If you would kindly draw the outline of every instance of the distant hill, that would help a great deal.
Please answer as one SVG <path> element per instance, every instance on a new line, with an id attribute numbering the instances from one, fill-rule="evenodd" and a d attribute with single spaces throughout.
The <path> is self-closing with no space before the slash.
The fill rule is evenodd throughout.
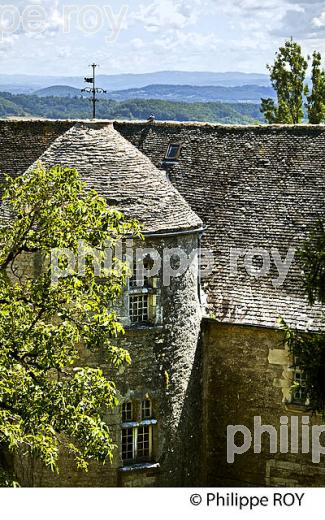
<path id="1" fill-rule="evenodd" d="M 260 105 L 251 103 L 222 103 L 218 102 L 200 103 L 175 102 L 162 100 L 136 100 L 118 102 L 113 100 L 101 100 L 97 106 L 97 117 L 105 119 L 147 119 L 150 114 L 154 114 L 157 120 L 196 121 L 214 122 L 228 124 L 253 124 L 264 120 L 260 111 Z M 38 117 L 61 119 L 82 119 L 91 117 L 91 105 L 89 100 L 78 97 L 40 97 L 33 95 L 0 93 L 0 117 L 7 117 L 13 115 L 26 115 Z"/>
<path id="2" fill-rule="evenodd" d="M 132 89 L 110 92 L 109 97 L 117 101 L 132 99 L 159 99 L 172 101 L 195 102 L 208 102 L 215 101 L 238 102 L 247 102 L 260 103 L 261 98 L 275 97 L 275 91 L 270 87 L 266 87 L 255 85 L 246 85 L 233 87 L 211 86 L 172 85 L 150 85 L 140 89 Z"/>
<path id="3" fill-rule="evenodd" d="M 39 97 L 49 97 L 53 96 L 58 97 L 72 97 L 81 96 L 81 92 L 80 89 L 65 85 L 55 85 L 53 86 L 44 88 L 33 92 L 33 95 L 35 95 Z"/>
<path id="4" fill-rule="evenodd" d="M 109 92 L 103 95 L 98 96 L 104 99 L 112 99 L 116 101 L 122 101 L 134 99 L 143 99 L 147 100 L 152 99 L 171 101 L 187 102 L 191 103 L 196 102 L 208 102 L 215 101 L 260 103 L 261 98 L 274 97 L 275 95 L 274 90 L 270 87 L 263 87 L 256 85 L 246 85 L 234 87 L 208 86 L 174 85 L 150 85 L 137 89 L 131 89 Z M 81 91 L 73 87 L 59 85 L 48 87 L 37 91 L 32 94 L 42 97 L 81 97 Z"/>
<path id="5" fill-rule="evenodd" d="M 110 91 L 140 88 L 153 84 L 164 85 L 226 86 L 256 85 L 270 87 L 269 77 L 265 74 L 249 74 L 238 72 L 225 72 L 227 73 L 172 71 L 159 71 L 159 72 L 140 74 L 127 74 L 105 75 L 102 74 L 98 76 L 98 86 Z M 18 92 L 18 89 L 23 89 L 23 93 L 27 88 L 35 91 L 55 85 L 67 85 L 77 88 L 82 88 L 84 81 L 83 76 L 47 76 L 25 75 L 7 75 L 1 74 L 0 79 L 0 91 Z M 88 75 L 86 69 L 84 75 Z M 7 85 L 4 89 L 2 85 Z"/>
<path id="6" fill-rule="evenodd" d="M 0 92 L 0 117 L 5 116 L 22 116 L 26 114 L 23 108 L 14 102 L 5 98 L 4 96 L 3 98 Z"/>

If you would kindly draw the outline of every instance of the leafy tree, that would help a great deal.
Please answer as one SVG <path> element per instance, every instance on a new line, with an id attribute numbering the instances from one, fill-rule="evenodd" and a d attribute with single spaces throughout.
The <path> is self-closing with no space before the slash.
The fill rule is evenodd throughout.
<path id="1" fill-rule="evenodd" d="M 309 121 L 312 124 L 319 124 L 325 121 L 325 71 L 321 67 L 321 61 L 322 63 L 321 54 L 316 51 L 313 53 L 312 70 L 312 90 L 311 94 L 307 97 L 307 101 L 306 106 L 308 111 Z"/>
<path id="2" fill-rule="evenodd" d="M 126 220 L 122 213 L 109 208 L 106 201 L 82 182 L 76 170 L 58 166 L 47 170 L 40 165 L 32 172 L 13 180 L 7 177 L 3 194 L 3 206 L 13 217 L 3 222 L 0 235 L 0 444 L 7 449 L 36 456 L 53 470 L 57 470 L 59 449 L 63 446 L 72 453 L 78 466 L 86 470 L 90 460 L 107 461 L 112 458 L 113 445 L 109 429 L 103 419 L 103 414 L 117 404 L 116 387 L 99 368 L 82 367 L 80 348 L 86 348 L 94 354 L 105 355 L 108 368 L 131 362 L 128 352 L 112 343 L 111 339 L 124 331 L 111 307 L 119 296 L 125 282 L 126 266 L 116 259 L 100 281 L 87 261 L 84 274 L 80 275 L 76 269 L 71 269 L 68 276 L 52 283 L 49 254 L 53 248 L 65 248 L 77 254 L 79 240 L 85 240 L 89 246 L 99 249 L 101 259 L 108 241 L 112 245 L 129 233 L 140 234 L 137 222 Z M 37 276 L 20 266 L 35 263 L 42 258 Z M 65 266 L 65 255 L 58 252 L 61 267 Z"/>
<path id="3" fill-rule="evenodd" d="M 268 123 L 298 124 L 302 122 L 304 116 L 303 107 L 303 96 L 307 91 L 304 84 L 308 63 L 302 55 L 301 46 L 291 39 L 285 42 L 284 46 L 280 48 L 276 55 L 275 63 L 271 66 L 267 65 L 270 75 L 272 85 L 276 92 L 277 96 L 277 103 L 271 99 L 262 99 L 262 103 L 261 110 L 265 117 Z"/>
<path id="4" fill-rule="evenodd" d="M 300 369 L 304 375 L 305 383 L 304 393 L 309 402 L 310 409 L 315 412 L 320 412 L 325 416 L 325 334 L 321 333 L 309 334 L 296 331 L 289 328 L 283 320 L 281 322 L 285 332 L 285 339 L 294 360 L 294 365 Z M 325 303 L 325 232 L 323 223 L 319 222 L 310 238 L 304 245 L 300 253 L 304 269 L 304 282 L 310 305 L 314 305 L 318 300 L 323 306 Z"/>
<path id="5" fill-rule="evenodd" d="M 20 487 L 19 483 L 14 479 L 14 476 L 1 465 L 0 466 L 0 488 L 3 487 Z"/>

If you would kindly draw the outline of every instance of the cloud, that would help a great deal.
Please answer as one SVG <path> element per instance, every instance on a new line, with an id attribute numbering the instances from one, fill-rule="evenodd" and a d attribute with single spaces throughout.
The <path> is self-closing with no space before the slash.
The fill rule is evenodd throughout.
<path id="1" fill-rule="evenodd" d="M 0 39 L 0 54 L 1 56 L 5 56 L 9 54 L 11 52 L 18 37 L 17 35 L 5 35 L 7 36 L 2 35 Z"/>
<path id="2" fill-rule="evenodd" d="M 238 13 L 245 14 L 245 11 L 251 12 L 252 11 L 258 11 L 259 13 L 267 11 L 274 10 L 285 5 L 284 0 L 265 0 L 262 2 L 258 0 L 231 0 L 224 3 L 224 7 L 228 8 L 228 10 L 234 12 Z M 216 0 L 215 4 L 219 4 L 218 0 Z"/>
<path id="3" fill-rule="evenodd" d="M 57 49 L 57 57 L 60 58 L 64 59 L 69 58 L 73 55 L 72 54 L 70 47 L 62 47 Z"/>
<path id="4" fill-rule="evenodd" d="M 324 11 L 319 15 L 321 16 L 313 18 L 312 22 L 315 27 L 320 28 L 325 27 L 325 11 Z"/>
<path id="5" fill-rule="evenodd" d="M 64 25 L 63 14 L 59 8 L 59 0 L 35 0 L 19 1 L 14 4 L 7 4 L 0 7 L 0 24 L 3 34 L 7 37 L 14 35 L 23 36 L 30 38 L 35 38 L 54 36 Z"/>
<path id="6" fill-rule="evenodd" d="M 279 27 L 274 30 L 272 34 L 285 37 L 291 36 L 295 39 L 304 40 L 320 38 L 325 33 L 322 15 L 319 5 L 316 4 L 305 9 L 301 12 L 289 10 L 283 18 Z"/>
<path id="7" fill-rule="evenodd" d="M 166 69 L 201 70 L 237 70 L 257 72 L 266 72 L 265 63 L 271 63 L 278 48 L 291 35 L 302 44 L 305 54 L 316 48 L 323 52 L 325 24 L 324 0 L 127 0 L 128 12 L 117 40 L 108 44 L 105 38 L 107 34 L 107 24 L 97 33 L 81 31 L 77 12 L 71 16 L 69 31 L 64 32 L 63 7 L 71 3 L 67 0 L 19 0 L 13 2 L 21 10 L 28 5 L 37 5 L 45 9 L 46 15 L 43 32 L 37 33 L 21 27 L 12 34 L 6 34 L 6 39 L 0 47 L 2 63 L 5 58 L 4 48 L 10 55 L 5 61 L 10 70 L 19 69 L 30 72 L 67 74 L 73 71 L 79 73 L 93 60 L 101 64 L 106 72 L 141 72 Z M 118 13 L 125 0 L 96 0 L 97 9 L 109 4 L 114 12 Z M 86 5 L 96 5 L 88 0 L 80 0 L 70 5 L 76 6 L 79 14 Z M 38 59 L 42 52 L 45 58 Z M 87 18 L 87 24 L 92 25 Z"/>
<path id="8" fill-rule="evenodd" d="M 183 53 L 185 51 L 189 54 L 193 55 L 193 53 L 202 52 L 208 53 L 212 50 L 217 51 L 220 45 L 221 40 L 217 38 L 215 34 L 212 33 L 208 34 L 202 34 L 195 32 L 186 32 L 178 31 L 171 35 L 164 35 L 153 41 L 153 51 L 158 54 L 161 54 L 165 52 L 177 52 L 177 54 Z"/>
<path id="9" fill-rule="evenodd" d="M 323 5 L 323 0 L 286 0 L 287 2 L 287 3 L 296 5 L 304 7 L 307 7 L 311 5 L 316 5 L 318 4 L 319 6 Z"/>
<path id="10" fill-rule="evenodd" d="M 209 2 L 205 0 L 199 1 L 201 0 L 156 0 L 148 4 L 140 4 L 129 17 L 129 23 L 140 23 L 146 31 L 152 32 L 156 32 L 160 30 L 176 30 L 183 29 L 190 25 L 197 23 L 203 8 L 209 4 Z"/>

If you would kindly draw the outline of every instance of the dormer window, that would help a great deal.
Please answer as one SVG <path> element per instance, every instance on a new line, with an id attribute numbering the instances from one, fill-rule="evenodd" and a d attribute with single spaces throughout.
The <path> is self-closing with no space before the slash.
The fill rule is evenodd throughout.
<path id="1" fill-rule="evenodd" d="M 154 262 L 150 256 L 151 255 L 146 255 L 144 258 L 137 262 L 134 258 L 133 265 L 133 270 L 132 275 L 129 280 L 129 288 L 143 287 L 148 288 L 152 287 L 153 283 L 153 279 L 148 276 L 154 264 Z"/>
<path id="2" fill-rule="evenodd" d="M 176 161 L 179 159 L 182 147 L 183 146 L 179 143 L 172 143 L 170 144 L 169 144 L 165 157 L 165 161 Z"/>
<path id="3" fill-rule="evenodd" d="M 141 406 L 141 419 L 143 420 L 151 418 L 152 414 L 152 412 L 151 401 L 148 399 L 146 399 L 142 401 Z"/>

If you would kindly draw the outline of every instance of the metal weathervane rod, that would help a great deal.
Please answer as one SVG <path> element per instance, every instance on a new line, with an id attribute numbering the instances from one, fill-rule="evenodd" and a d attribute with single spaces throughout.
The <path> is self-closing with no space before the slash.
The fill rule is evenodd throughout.
<path id="1" fill-rule="evenodd" d="M 93 63 L 93 64 L 89 66 L 92 67 L 93 73 L 92 77 L 85 77 L 84 80 L 87 84 L 88 83 L 92 84 L 92 87 L 87 87 L 81 90 L 82 93 L 85 92 L 92 94 L 91 102 L 92 102 L 93 109 L 92 116 L 94 120 L 96 117 L 96 104 L 98 101 L 96 94 L 101 93 L 106 93 L 107 91 L 101 88 L 96 88 L 96 70 L 97 64 Z"/>

